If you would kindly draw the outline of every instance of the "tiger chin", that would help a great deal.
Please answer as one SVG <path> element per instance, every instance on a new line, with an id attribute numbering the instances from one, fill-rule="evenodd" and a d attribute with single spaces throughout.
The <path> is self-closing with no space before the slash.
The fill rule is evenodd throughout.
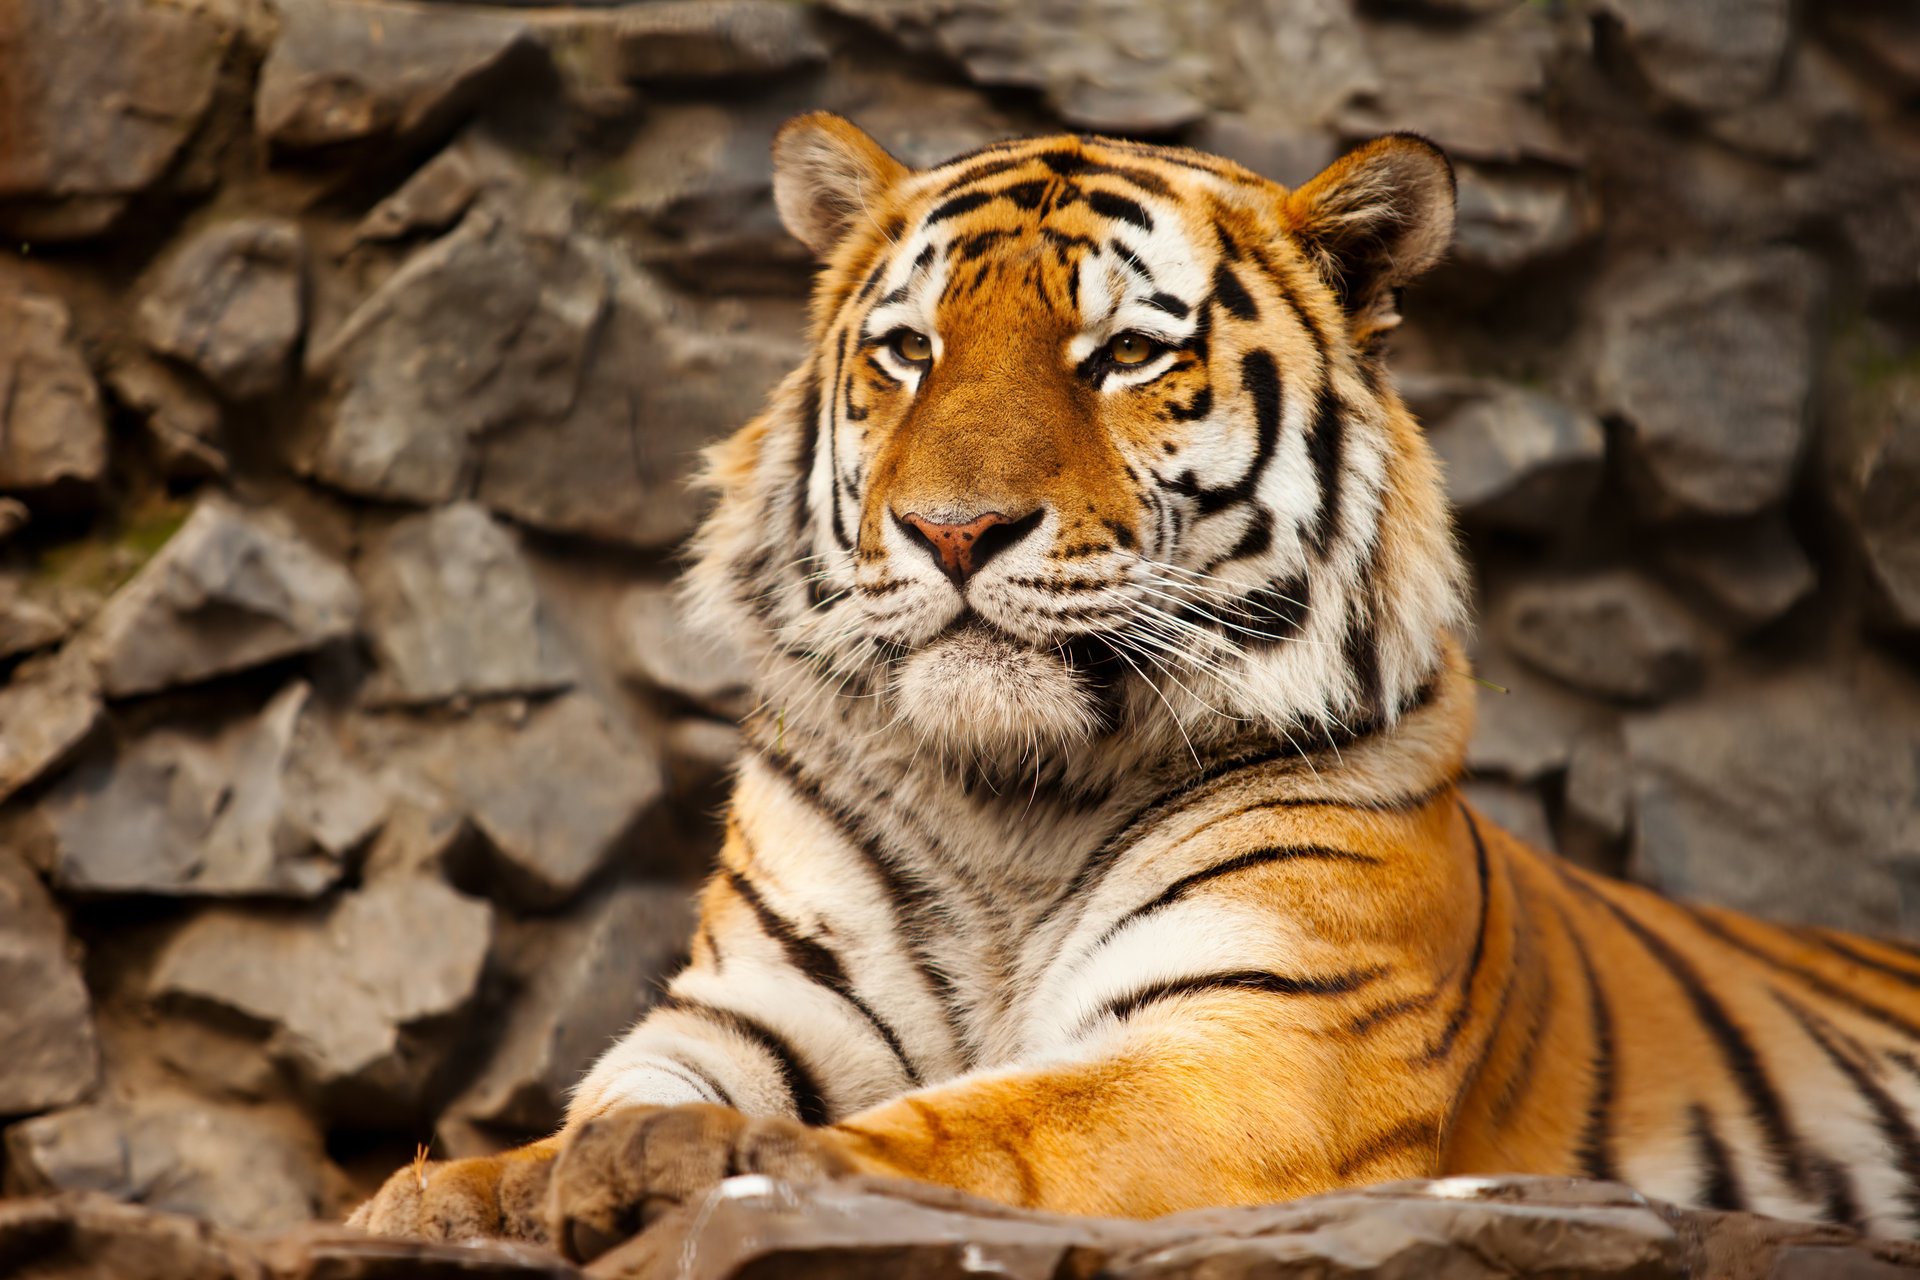
<path id="1" fill-rule="evenodd" d="M 716 504 L 698 536 L 688 590 L 701 618 L 753 655 L 760 694 L 688 966 L 580 1084 L 560 1134 L 496 1157 L 420 1165 L 397 1173 L 350 1221 L 377 1233 L 538 1240 L 588 1259 L 742 1172 L 806 1181 L 864 1174 L 916 1179 L 1035 1209 L 1135 1216 L 1274 1200 L 1392 1178 L 1516 1172 L 1615 1179 L 1676 1202 L 1831 1221 L 1898 1237 L 1920 1228 L 1920 953 L 1842 932 L 1775 926 L 1590 875 L 1499 831 L 1459 796 L 1475 692 L 1461 649 L 1465 578 L 1433 453 L 1382 365 L 1401 290 L 1445 255 L 1455 192 L 1446 157 L 1416 136 L 1376 139 L 1294 190 L 1197 151 L 1075 135 L 1011 141 L 912 171 L 847 121 L 823 113 L 790 121 L 774 143 L 775 198 L 786 226 L 820 258 L 810 353 L 758 417 L 708 457 Z"/>

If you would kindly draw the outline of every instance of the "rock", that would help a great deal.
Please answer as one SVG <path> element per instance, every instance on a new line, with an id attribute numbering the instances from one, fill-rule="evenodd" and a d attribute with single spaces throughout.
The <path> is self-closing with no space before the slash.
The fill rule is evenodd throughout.
<path id="1" fill-rule="evenodd" d="M 440 232 L 455 224 L 468 210 L 481 191 L 484 180 L 467 147 L 457 143 L 445 148 L 413 174 L 401 188 L 380 202 L 365 217 L 354 232 L 356 242 L 381 242 L 401 239 L 422 232 Z"/>
<path id="2" fill-rule="evenodd" d="M 1806 434 L 1814 353 L 1813 327 L 1822 304 L 1820 274 L 1812 260 L 1794 249 L 1766 249 L 1738 255 L 1712 254 L 1641 266 L 1603 291 L 1592 368 L 1599 410 L 1624 420 L 1626 449 L 1659 514 L 1744 515 L 1774 504 L 1784 496 Z"/>
<path id="3" fill-rule="evenodd" d="M 603 21 L 595 14 L 574 37 L 604 38 L 619 76 L 637 82 L 747 77 L 761 77 L 824 61 L 830 49 L 809 9 L 775 0 L 668 0 L 616 10 Z"/>
<path id="4" fill-rule="evenodd" d="M 101 722 L 102 708 L 92 667 L 71 651 L 31 661 L 16 670 L 10 682 L 0 688 L 0 801 L 64 763 Z"/>
<path id="5" fill-rule="evenodd" d="M 1667 100 L 1698 111 L 1713 112 L 1747 103 L 1772 89 L 1781 69 L 1791 34 L 1792 8 L 1791 0 L 1700 0 L 1679 6 L 1660 0 L 1604 0 L 1604 5 L 1621 23 L 1631 55 L 1649 82 Z"/>
<path id="6" fill-rule="evenodd" d="M 158 998 L 229 1011 L 271 1029 L 270 1052 L 290 1065 L 334 1118 L 386 1124 L 413 1112 L 449 1053 L 458 1022 L 474 1001 L 491 940 L 493 914 L 488 906 L 425 876 L 397 877 L 371 883 L 324 906 L 270 915 L 235 907 L 210 908 L 191 919 L 168 940 L 154 963 L 150 990 Z"/>
<path id="7" fill-rule="evenodd" d="M 1666 893 L 1711 901 L 1767 917 L 1920 939 L 1920 905 L 1908 889 L 1920 874 L 1920 758 L 1913 749 L 1920 698 L 1911 681 L 1867 659 L 1835 669 L 1802 668 L 1768 676 L 1731 678 L 1708 695 L 1628 722 L 1624 731 L 1633 781 L 1633 875 Z"/>
<path id="8" fill-rule="evenodd" d="M 539 594 L 514 534 L 472 503 L 460 503 L 401 520 L 373 542 L 361 563 L 367 596 L 367 627 L 380 668 L 372 697 L 381 702 L 428 703 L 457 698 L 545 692 L 569 686 L 578 670 Z"/>
<path id="9" fill-rule="evenodd" d="M 1508 168 L 1464 163 L 1456 166 L 1457 190 L 1456 226 L 1452 254 L 1455 259 L 1501 273 L 1512 272 L 1532 262 L 1566 254 L 1586 239 L 1592 228 L 1592 213 L 1579 180 L 1563 172 L 1542 168 Z"/>
<path id="10" fill-rule="evenodd" d="M 21 502 L 12 498 L 0 497 L 0 544 L 30 523 L 30 510 Z"/>
<path id="11" fill-rule="evenodd" d="M 151 348 L 194 367 L 228 399 L 247 400 L 265 397 L 283 386 L 293 350 L 304 328 L 304 241 L 297 225 L 284 219 L 244 217 L 212 225 L 189 237 L 159 268 L 140 302 L 137 314 L 142 334 Z"/>
<path id="12" fill-rule="evenodd" d="M 366 497 L 424 504 L 445 502 L 472 489 L 474 463 L 469 444 L 479 433 L 530 417 L 543 424 L 570 409 L 605 301 L 605 278 L 565 243 L 528 237 L 491 210 L 476 208 L 448 235 L 420 249 L 357 309 L 313 357 L 314 368 L 327 379 L 336 398 L 330 429 L 311 468 L 325 482 Z"/>
<path id="13" fill-rule="evenodd" d="M 493 1052 L 474 1082 L 442 1115 L 439 1132 L 453 1154 L 478 1154 L 497 1148 L 502 1139 L 524 1140 L 556 1131 L 564 1120 L 567 1095 L 603 1051 L 638 1020 L 683 963 L 696 921 L 690 893 L 679 887 L 623 885 L 558 917 L 509 927 L 497 951 L 519 989 L 503 1023 L 489 1032 Z"/>
<path id="14" fill-rule="evenodd" d="M 493 857 L 500 901 L 538 911 L 565 903 L 614 856 L 664 790 L 663 767 L 654 744 L 632 734 L 589 696 L 571 693 L 533 711 L 522 726 L 508 725 L 495 718 L 476 718 L 441 742 L 439 756 L 428 768 L 463 802 L 470 821 L 486 840 Z"/>
<path id="15" fill-rule="evenodd" d="M 0 64 L 10 69 L 0 90 L 0 120 L 8 141 L 0 150 L 0 227 L 14 237 L 58 239 L 99 234 L 120 215 L 128 198 L 158 183 L 208 112 L 234 30 L 213 5 L 158 5 L 138 0 L 18 0 L 0 11 Z"/>
<path id="16" fill-rule="evenodd" d="M 759 411 L 776 382 L 804 358 L 802 309 L 795 300 L 781 299 L 695 301 L 638 276 L 622 280 L 573 411 L 555 423 L 521 421 L 488 435 L 481 452 L 480 501 L 518 521 L 544 529 L 648 547 L 667 546 L 690 533 L 706 504 L 688 483 L 699 450 L 739 428 Z"/>
<path id="17" fill-rule="evenodd" d="M 0 284 L 0 328 L 9 338 L 0 348 L 0 490 L 40 490 L 59 486 L 92 489 L 104 478 L 107 456 L 107 436 L 98 387 L 72 339 L 70 314 L 65 304 L 53 298 Z"/>
<path id="18" fill-rule="evenodd" d="M 1624 740 L 1618 731 L 1608 727 L 1583 734 L 1572 751 L 1564 789 L 1567 811 L 1607 838 L 1616 839 L 1627 834 L 1632 816 L 1632 776 Z"/>
<path id="19" fill-rule="evenodd" d="M 1260 175 L 1289 186 L 1301 185 L 1338 157 L 1334 139 L 1325 128 L 1301 128 L 1296 122 L 1231 113 L 1215 113 L 1194 128 L 1192 147 L 1232 160 Z"/>
<path id="20" fill-rule="evenodd" d="M 1558 773 L 1567 767 L 1575 743 L 1597 716 L 1593 707 L 1554 681 L 1518 663 L 1483 639 L 1475 659 L 1476 675 L 1495 687 L 1478 690 L 1475 729 L 1468 748 L 1468 768 L 1477 775 L 1490 775 L 1528 784 Z"/>
<path id="21" fill-rule="evenodd" d="M 346 760 L 305 684 L 296 683 L 281 691 L 256 717 L 239 719 L 209 733 L 163 727 L 89 758 L 55 785 L 45 805 L 55 847 L 52 875 L 57 886 L 68 892 L 314 898 L 340 877 L 346 856 L 372 836 L 384 814 L 384 800 L 363 774 Z"/>
<path id="22" fill-rule="evenodd" d="M 1693 529 L 1680 533 L 1661 551 L 1661 562 L 1670 572 L 1707 597 L 1743 630 L 1753 630 L 1777 619 L 1809 595 L 1817 585 L 1814 567 L 1785 523 L 1779 516 L 1766 516 L 1752 521 Z"/>
<path id="23" fill-rule="evenodd" d="M 50 647 L 66 637 L 72 627 L 55 601 L 46 598 L 19 576 L 0 572 L 0 660 L 11 659 Z"/>
<path id="24" fill-rule="evenodd" d="M 1848 534 L 1865 561 L 1878 608 L 1885 620 L 1902 630 L 1920 630 L 1920 505 L 1913 500 L 1920 484 L 1920 369 L 1885 376 L 1857 388 L 1853 409 L 1827 440 L 1829 487 Z"/>
<path id="25" fill-rule="evenodd" d="M 1584 516 L 1604 467 L 1605 436 L 1598 419 L 1555 398 L 1515 386 L 1495 385 L 1486 396 L 1472 401 L 1437 424 L 1431 440 L 1444 465 L 1449 497 L 1465 523 L 1544 534 L 1576 525 Z"/>
<path id="26" fill-rule="evenodd" d="M 54 1191 L 93 1191 L 158 1210 L 192 1215 L 220 1228 L 251 1232 L 287 1229 L 330 1210 L 330 1176 L 320 1136 L 302 1118 L 283 1110 L 232 1106 L 169 1093 L 144 1096 L 137 1101 L 106 1102 L 52 1113 L 19 1123 L 6 1131 L 7 1190 L 14 1195 Z M 4 1218 L 0 1218 L 0 1252 L 6 1247 Z M 141 1274 L 137 1270 L 101 1272 L 118 1276 Z"/>
<path id="27" fill-rule="evenodd" d="M 745 691 L 753 675 L 743 656 L 726 639 L 695 632 L 682 616 L 675 586 L 645 582 L 628 589 L 616 607 L 614 624 L 619 638 L 623 672 L 641 681 L 708 706 L 720 706 Z"/>
<path id="28" fill-rule="evenodd" d="M 1543 798 L 1536 788 L 1495 780 L 1471 779 L 1461 784 L 1461 795 L 1481 817 L 1533 847 L 1551 852 L 1556 849 L 1556 840 Z"/>
<path id="29" fill-rule="evenodd" d="M 1912 91 L 1920 88 L 1920 15 L 1901 0 L 1865 0 L 1859 3 L 1821 7 L 1814 15 L 1826 33 L 1850 52 L 1874 62 L 1881 71 Z"/>
<path id="30" fill-rule="evenodd" d="M 105 380 L 116 401 L 143 420 L 163 473 L 175 481 L 224 477 L 230 470 L 221 439 L 221 410 L 214 399 L 163 363 L 143 355 L 116 360 L 106 371 Z"/>
<path id="31" fill-rule="evenodd" d="M 698 796 L 717 786 L 727 778 L 741 751 L 742 735 L 736 724 L 695 716 L 674 719 L 663 740 L 671 791 L 678 797 Z"/>
<path id="32" fill-rule="evenodd" d="M 256 131 L 275 149 L 291 151 L 394 140 L 409 142 L 451 127 L 501 84 L 535 47 L 524 20 L 503 12 L 440 10 L 432 7 L 368 2 L 342 4 L 327 0 L 274 0 L 280 21 L 279 33 L 261 69 L 255 104 Z"/>
<path id="33" fill-rule="evenodd" d="M 219 499 L 207 499 L 135 577 L 106 603 L 89 636 L 104 691 L 111 697 L 125 697 L 192 683 L 309 651 L 354 633 L 359 619 L 360 593 L 348 573 L 297 534 L 278 511 L 246 511 Z"/>
<path id="34" fill-rule="evenodd" d="M 1700 631 L 1690 615 L 1654 584 L 1632 571 L 1619 570 L 1566 579 L 1523 584 L 1510 590 L 1496 608 L 1497 626 L 1511 651 L 1530 665 L 1586 692 L 1627 701 L 1660 702 L 1696 684 L 1703 670 L 1704 648 Z"/>
<path id="35" fill-rule="evenodd" d="M 0 1115 L 26 1115 L 77 1102 L 93 1091 L 99 1075 L 99 1051 L 91 1019 L 91 1003 L 73 947 L 58 908 L 28 866 L 9 850 L 0 847 L 0 990 L 12 993 L 0 1003 Z"/>

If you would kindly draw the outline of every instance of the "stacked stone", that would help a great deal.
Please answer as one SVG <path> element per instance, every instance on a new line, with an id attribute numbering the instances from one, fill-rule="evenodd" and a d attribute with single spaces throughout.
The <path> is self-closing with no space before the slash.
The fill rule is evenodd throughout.
<path id="1" fill-rule="evenodd" d="M 1920 16 L 1892 0 L 1682 4 L 1656 0 L 1106 0 L 1095 22 L 1077 0 L 658 0 L 615 7 L 453 6 L 350 0 L 17 0 L 0 17 L 0 671 L 0 1110 L 7 1191 L 86 1189 L 251 1230 L 329 1214 L 431 1136 L 437 1153 L 471 1154 L 551 1127 L 579 1070 L 646 1005 L 681 950 L 745 691 L 738 658 L 679 623 L 668 584 L 702 499 L 687 483 L 699 449 L 747 419 L 802 354 L 809 264 L 773 214 L 766 145 L 781 119 L 816 106 L 849 113 L 908 161 L 927 162 L 1009 134 L 1071 127 L 1188 142 L 1297 183 L 1355 139 L 1393 128 L 1425 132 L 1457 159 L 1462 223 L 1453 261 L 1407 297 L 1397 376 L 1442 454 L 1480 580 L 1483 695 L 1473 793 L 1503 823 L 1594 865 L 1669 889 L 1795 919 L 1920 938 L 1920 354 Z"/>

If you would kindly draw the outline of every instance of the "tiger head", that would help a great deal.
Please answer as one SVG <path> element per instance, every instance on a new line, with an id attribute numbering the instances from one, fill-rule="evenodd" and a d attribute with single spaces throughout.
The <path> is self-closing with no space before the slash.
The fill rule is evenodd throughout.
<path id="1" fill-rule="evenodd" d="M 1341 729 L 1388 721 L 1430 683 L 1463 610 L 1462 572 L 1434 456 L 1381 370 L 1381 338 L 1397 321 L 1398 288 L 1434 264 L 1451 240 L 1454 200 L 1451 167 L 1436 147 L 1407 135 L 1364 145 L 1295 191 L 1204 153 L 1103 138 L 1060 136 L 999 143 L 925 171 L 906 168 L 846 119 L 817 113 L 789 122 L 775 140 L 775 200 L 786 226 L 824 262 L 814 298 L 812 355 L 777 391 L 771 409 L 709 457 L 719 499 L 699 538 L 692 587 L 708 616 L 755 649 L 770 704 L 832 708 L 977 760 L 1072 750 L 1078 743 Z"/>

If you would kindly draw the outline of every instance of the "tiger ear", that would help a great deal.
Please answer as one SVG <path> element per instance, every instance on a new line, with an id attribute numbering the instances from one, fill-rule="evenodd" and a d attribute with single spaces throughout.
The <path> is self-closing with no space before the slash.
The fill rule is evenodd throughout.
<path id="1" fill-rule="evenodd" d="M 773 140 L 773 187 L 776 206 L 785 227 L 821 260 L 828 256 L 856 220 L 878 206 L 889 191 L 910 171 L 855 124 L 830 112 L 814 112 L 794 118 L 782 126 Z"/>
<path id="2" fill-rule="evenodd" d="M 1391 134 L 1361 145 L 1289 195 L 1284 209 L 1289 228 L 1352 316 L 1391 324 L 1396 319 L 1392 292 L 1425 272 L 1441 260 L 1452 240 L 1455 217 L 1456 183 L 1451 163 L 1437 146 L 1414 134 Z"/>

